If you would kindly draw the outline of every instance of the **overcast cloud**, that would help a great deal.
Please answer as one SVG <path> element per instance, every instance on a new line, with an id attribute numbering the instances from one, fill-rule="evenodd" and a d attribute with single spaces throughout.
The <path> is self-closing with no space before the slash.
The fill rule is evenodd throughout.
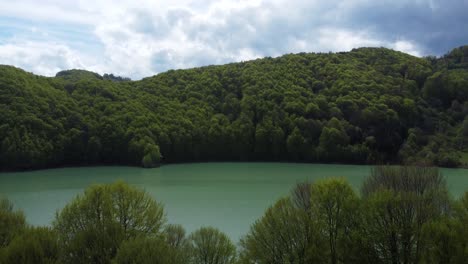
<path id="1" fill-rule="evenodd" d="M 10 64 L 41 75 L 53 76 L 57 71 L 74 68 L 88 69 L 100 73 L 112 73 L 137 79 L 171 69 L 182 68 L 241 61 L 267 56 L 278 56 L 286 53 L 311 52 L 347 51 L 353 48 L 365 46 L 383 46 L 419 56 L 428 55 L 441 55 L 453 48 L 468 43 L 468 0 L 394 0 L 390 1 L 354 0 L 345 1 L 333 0 L 322 1 L 310 0 L 251 0 L 247 1 L 221 0 L 174 0 L 144 1 L 78 0 L 74 1 L 54 0 L 0 0 L 0 64 Z"/>

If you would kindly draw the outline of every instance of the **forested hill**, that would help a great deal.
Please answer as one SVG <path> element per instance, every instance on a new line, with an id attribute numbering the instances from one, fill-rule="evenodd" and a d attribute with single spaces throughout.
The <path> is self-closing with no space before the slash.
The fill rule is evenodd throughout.
<path id="1" fill-rule="evenodd" d="M 307 162 L 432 164 L 442 166 L 468 166 L 468 46 L 455 49 L 441 58 L 419 58 L 384 48 L 362 48 L 343 53 L 304 53 L 231 64 L 165 72 L 139 81 L 80 70 L 62 71 L 52 78 L 38 76 L 10 66 L 0 66 L 0 170 L 26 169 L 70 165 L 107 164 L 127 164 L 151 167 L 161 163 L 200 161 L 284 161 Z"/>

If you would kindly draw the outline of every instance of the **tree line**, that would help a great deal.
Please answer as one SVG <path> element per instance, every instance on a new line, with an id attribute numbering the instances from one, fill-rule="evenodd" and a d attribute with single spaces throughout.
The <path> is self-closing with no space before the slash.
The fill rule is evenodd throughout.
<path id="1" fill-rule="evenodd" d="M 137 81 L 107 74 L 103 76 L 83 70 L 62 71 L 52 78 L 38 76 L 10 66 L 0 66 L 0 170 L 32 169 L 68 165 L 123 164 L 152 167 L 162 163 L 198 161 L 262 161 L 333 162 L 363 164 L 395 163 L 452 167 L 468 165 L 468 45 L 456 49 L 441 57 L 419 58 L 384 48 L 362 48 L 340 53 L 299 53 L 238 63 L 183 70 L 173 70 Z"/>
<path id="2" fill-rule="evenodd" d="M 55 219 L 50 227 L 36 227 L 28 225 L 22 212 L 15 209 L 7 199 L 0 200 L 0 263 L 134 263 L 195 264 L 248 264 L 363 263 L 387 263 L 391 264 L 428 263 L 465 263 L 468 255 L 468 191 L 456 201 L 450 197 L 444 178 L 436 168 L 416 167 L 380 166 L 374 168 L 362 185 L 359 194 L 342 178 L 330 178 L 312 183 L 298 183 L 289 195 L 280 199 L 265 211 L 264 215 L 252 224 L 249 231 L 236 245 L 221 231 L 212 227 L 203 227 L 188 235 L 182 226 L 167 223 L 163 205 L 152 199 L 144 190 L 119 182 L 112 184 L 91 186 L 56 213 Z"/>

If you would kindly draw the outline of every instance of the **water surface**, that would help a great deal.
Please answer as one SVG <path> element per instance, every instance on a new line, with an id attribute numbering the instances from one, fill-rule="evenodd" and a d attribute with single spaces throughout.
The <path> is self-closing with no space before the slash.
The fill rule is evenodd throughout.
<path id="1" fill-rule="evenodd" d="M 0 194 L 4 194 L 25 212 L 28 222 L 35 225 L 46 225 L 52 223 L 56 210 L 61 208 L 87 186 L 94 183 L 110 183 L 120 179 L 136 186 L 142 187 L 156 199 L 164 204 L 169 222 L 181 224 L 190 232 L 202 226 L 215 226 L 227 233 L 232 239 L 237 240 L 248 231 L 251 224 L 262 215 L 266 208 L 274 203 L 274 201 L 288 193 L 295 183 L 302 181 L 314 181 L 318 179 L 335 176 L 344 177 L 357 191 L 363 179 L 370 173 L 370 166 L 272 163 L 201 163 L 197 164 L 186 164 L 168 165 L 154 169 L 146 169 L 130 167 L 98 167 L 66 168 L 14 173 L 0 173 Z M 452 195 L 458 196 L 468 189 L 468 169 L 442 169 Z"/>

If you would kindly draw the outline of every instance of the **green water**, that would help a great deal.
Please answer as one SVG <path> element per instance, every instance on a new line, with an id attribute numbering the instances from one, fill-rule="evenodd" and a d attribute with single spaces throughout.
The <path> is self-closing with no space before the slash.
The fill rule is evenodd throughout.
<path id="1" fill-rule="evenodd" d="M 27 172 L 0 174 L 0 193 L 9 197 L 17 207 L 23 209 L 30 224 L 45 225 L 50 224 L 55 215 L 56 210 L 61 208 L 76 195 L 89 185 L 95 183 L 109 183 L 121 179 L 133 185 L 141 187 L 151 194 L 155 199 L 164 203 L 169 222 L 181 224 L 189 231 L 208 225 L 220 228 L 236 241 L 248 231 L 250 225 L 263 214 L 264 210 L 276 200 L 287 194 L 295 183 L 307 180 L 312 181 L 322 178 L 336 176 L 345 177 L 354 188 L 358 189 L 362 181 L 370 172 L 370 166 L 273 163 L 202 163 L 192 164 L 169 165 L 154 169 L 145 169 L 129 167 L 100 167 L 55 169 Z M 446 178 L 451 193 L 456 197 L 468 189 L 468 169 L 441 169 Z"/>

